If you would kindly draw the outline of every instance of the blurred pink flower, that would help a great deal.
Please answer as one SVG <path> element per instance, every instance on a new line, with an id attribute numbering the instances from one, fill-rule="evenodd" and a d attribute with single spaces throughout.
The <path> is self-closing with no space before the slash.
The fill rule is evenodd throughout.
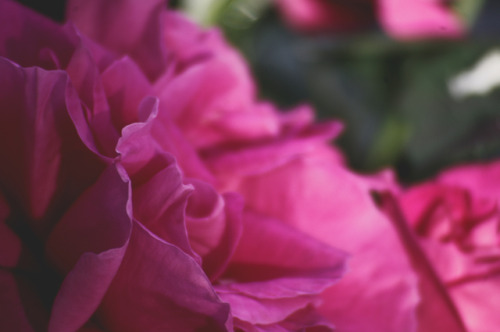
<path id="1" fill-rule="evenodd" d="M 443 0 L 358 0 L 354 1 L 332 0 L 275 0 L 279 9 L 290 24 L 301 30 L 318 32 L 331 30 L 339 32 L 357 30 L 368 27 L 377 21 L 389 36 L 398 39 L 441 38 L 452 38 L 461 36 L 464 32 L 464 26 L 457 15 L 448 7 Z"/>
<path id="2" fill-rule="evenodd" d="M 348 272 L 337 285 L 326 290 L 322 295 L 321 312 L 341 331 L 414 331 L 417 325 L 415 312 L 419 299 L 415 275 L 396 232 L 387 217 L 380 212 L 370 196 L 370 189 L 377 183 L 376 179 L 368 180 L 351 172 L 343 166 L 338 154 L 326 144 L 327 136 L 311 136 L 311 129 L 296 129 L 294 135 L 286 135 L 272 144 L 249 146 L 245 149 L 217 151 L 207 157 L 207 163 L 222 182 L 224 188 L 238 191 L 246 198 L 247 208 L 279 219 L 328 244 L 333 244 L 351 254 Z M 319 127 L 314 130 L 319 132 L 325 128 Z"/>
<path id="3" fill-rule="evenodd" d="M 405 215 L 417 237 L 418 242 L 441 281 L 443 287 L 457 308 L 467 328 L 470 332 L 495 331 L 500 323 L 497 313 L 498 299 L 493 295 L 498 292 L 500 285 L 500 255 L 499 229 L 500 215 L 499 210 L 500 162 L 493 162 L 488 164 L 463 166 L 445 171 L 434 180 L 412 187 L 401 195 L 400 202 Z"/>
<path id="4" fill-rule="evenodd" d="M 241 195 L 225 190 L 205 160 L 218 150 L 277 141 L 285 143 L 291 158 L 294 150 L 331 137 L 339 131 L 338 123 L 316 127 L 308 110 L 282 115 L 271 104 L 254 102 L 254 85 L 240 56 L 227 46 L 217 31 L 202 31 L 175 13 L 164 10 L 162 1 L 69 1 L 68 18 L 74 22 L 62 27 L 8 0 L 0 2 L 0 122 L 2 162 L 0 166 L 0 286 L 2 290 L 0 331 L 72 331 L 231 330 L 235 328 L 247 331 L 296 330 L 311 327 L 332 327 L 316 311 L 322 291 L 337 282 L 344 272 L 346 254 L 303 233 L 274 216 L 244 207 Z M 300 139 L 289 144 L 286 138 L 300 132 Z M 270 165 L 276 162 L 264 153 L 261 161 Z"/>

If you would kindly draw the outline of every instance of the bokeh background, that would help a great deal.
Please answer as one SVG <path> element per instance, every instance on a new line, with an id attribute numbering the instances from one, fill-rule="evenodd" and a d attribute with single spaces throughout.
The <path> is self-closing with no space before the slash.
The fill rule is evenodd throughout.
<path id="1" fill-rule="evenodd" d="M 351 167 L 362 172 L 372 172 L 387 167 L 394 167 L 401 182 L 411 183 L 431 176 L 447 166 L 473 161 L 487 160 L 500 157 L 500 48 L 500 0 L 454 0 L 444 4 L 459 17 L 464 26 L 464 35 L 458 38 L 426 38 L 399 39 L 389 36 L 376 18 L 374 1 L 361 0 L 323 0 L 327 2 L 346 4 L 358 14 L 357 24 L 334 28 L 310 30 L 300 29 L 286 21 L 273 0 L 171 0 L 169 6 L 184 10 L 192 19 L 209 28 L 215 26 L 221 29 L 229 40 L 247 58 L 257 82 L 261 98 L 272 100 L 285 110 L 302 103 L 313 104 L 320 120 L 334 118 L 342 120 L 346 128 L 336 143 L 342 148 Z M 20 1 L 57 21 L 64 21 L 64 1 Z"/>

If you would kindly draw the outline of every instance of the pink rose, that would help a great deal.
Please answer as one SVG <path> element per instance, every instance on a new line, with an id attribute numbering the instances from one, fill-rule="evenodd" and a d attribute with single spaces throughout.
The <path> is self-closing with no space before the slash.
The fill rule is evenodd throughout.
<path id="1" fill-rule="evenodd" d="M 296 129 L 290 133 L 285 133 L 271 144 L 249 146 L 245 149 L 217 151 L 207 156 L 207 163 L 222 182 L 223 187 L 239 192 L 246 197 L 248 207 L 260 213 L 269 215 L 297 228 L 327 244 L 334 244 L 351 254 L 348 272 L 337 285 L 326 290 L 322 295 L 321 312 L 342 331 L 414 331 L 416 327 L 415 311 L 419 301 L 416 277 L 397 234 L 393 229 L 389 219 L 382 214 L 372 200 L 369 190 L 378 183 L 376 178 L 368 180 L 351 172 L 343 165 L 338 153 L 332 150 L 325 142 L 332 136 L 318 134 L 324 127 L 312 132 L 310 128 Z M 245 159 L 244 163 L 237 162 Z"/>
<path id="2" fill-rule="evenodd" d="M 368 26 L 377 20 L 388 35 L 394 38 L 401 39 L 406 39 L 450 37 L 458 37 L 464 34 L 464 27 L 462 22 L 442 0 L 363 0 L 354 2 L 319 0 L 276 0 L 276 4 L 286 19 L 292 25 L 302 30 L 311 31 L 326 31 L 330 30 L 339 31 L 354 30 Z"/>
<path id="3" fill-rule="evenodd" d="M 495 295 L 500 286 L 499 238 L 498 234 L 500 217 L 499 210 L 500 163 L 492 162 L 488 164 L 463 166 L 443 172 L 434 180 L 412 187 L 403 193 L 399 199 L 405 215 L 421 247 L 440 280 L 443 288 L 455 305 L 467 328 L 470 332 L 496 331 L 500 323 L 497 313 L 498 301 Z"/>
<path id="4" fill-rule="evenodd" d="M 350 31 L 369 26 L 374 23 L 373 10 L 374 12 L 374 0 L 366 0 L 358 1 L 352 3 L 339 1 L 317 0 L 275 0 L 277 6 L 284 18 L 293 26 L 301 30 L 314 32 L 325 31 Z"/>
<path id="5" fill-rule="evenodd" d="M 316 312 L 320 300 L 318 295 L 338 281 L 345 269 L 345 253 L 306 235 L 278 217 L 244 204 L 241 195 L 228 191 L 211 168 L 212 156 L 227 149 L 269 145 L 259 156 L 262 165 L 277 165 L 272 155 L 276 143 L 283 144 L 287 160 L 296 159 L 294 147 L 307 147 L 338 133 L 338 125 L 313 125 L 308 109 L 282 115 L 269 104 L 254 102 L 254 87 L 243 61 L 223 41 L 216 31 L 201 31 L 175 13 L 164 10 L 162 1 L 113 1 L 71 1 L 68 6 L 72 23 L 60 26 L 10 1 L 0 1 L 0 159 L 0 265 L 1 310 L 0 331 L 192 331 L 223 331 L 235 328 L 247 331 L 293 330 L 332 325 Z M 290 145 L 287 137 L 300 137 Z M 239 164 L 248 161 L 242 155 Z"/>

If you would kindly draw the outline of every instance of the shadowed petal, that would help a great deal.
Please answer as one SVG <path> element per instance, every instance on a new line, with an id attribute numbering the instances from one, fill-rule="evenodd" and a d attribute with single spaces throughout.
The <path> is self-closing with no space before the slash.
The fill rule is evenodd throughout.
<path id="1" fill-rule="evenodd" d="M 68 107 L 79 105 L 76 95 L 73 102 L 66 102 L 66 92 L 72 89 L 68 85 L 68 76 L 62 71 L 45 71 L 39 68 L 21 68 L 5 59 L 0 58 L 0 101 L 2 108 L 0 123 L 0 154 L 3 160 L 10 160 L 0 165 L 0 180 L 6 199 L 15 206 L 21 208 L 28 217 L 38 220 L 46 219 L 48 221 L 39 221 L 32 225 L 36 232 L 47 233 L 52 225 L 47 216 L 60 214 L 87 186 L 94 182 L 104 165 L 85 146 L 80 140 L 68 115 Z M 87 171 L 81 173 L 82 168 Z"/>
<path id="2" fill-rule="evenodd" d="M 47 241 L 47 255 L 49 259 L 63 274 L 67 274 L 56 297 L 53 307 L 49 328 L 51 332 L 77 330 L 92 316 L 104 296 L 122 261 L 131 230 L 129 191 L 129 184 L 122 179 L 115 167 L 111 165 L 101 176 L 98 181 L 83 194 L 75 203 L 56 226 Z"/>
<path id="3" fill-rule="evenodd" d="M 154 79 L 164 70 L 166 63 L 166 56 L 164 47 L 162 43 L 161 27 L 163 18 L 162 13 L 166 4 L 166 0 L 149 0 L 145 1 L 123 0 L 116 1 L 94 0 L 70 0 L 67 5 L 67 18 L 74 23 L 85 34 L 102 45 L 121 54 L 129 54 L 140 66 L 150 79 Z"/>
<path id="4" fill-rule="evenodd" d="M 104 326 L 112 330 L 121 331 L 192 331 L 197 330 L 214 331 L 226 331 L 232 328 L 228 305 L 221 302 L 213 290 L 211 284 L 197 262 L 178 248 L 165 242 L 152 234 L 137 223 L 134 223 L 132 234 L 124 259 L 117 274 L 114 279 L 99 311 L 99 317 Z"/>
<path id="5" fill-rule="evenodd" d="M 0 32 L 0 56 L 6 57 L 24 67 L 37 66 L 47 69 L 54 69 L 66 66 L 76 46 L 77 41 L 76 36 L 70 36 L 57 24 L 46 18 L 36 13 L 14 1 L 4 0 L 0 2 Z"/>

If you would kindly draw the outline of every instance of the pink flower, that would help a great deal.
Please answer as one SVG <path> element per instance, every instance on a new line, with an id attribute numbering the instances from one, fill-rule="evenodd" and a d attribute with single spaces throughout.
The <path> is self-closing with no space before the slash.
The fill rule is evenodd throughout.
<path id="1" fill-rule="evenodd" d="M 365 0 L 353 2 L 352 3 L 339 1 L 317 0 L 275 0 L 276 4 L 284 17 L 291 25 L 301 30 L 314 32 L 334 30 L 335 31 L 346 31 L 354 30 L 368 26 L 374 22 L 373 11 L 374 4 L 372 0 Z"/>
<path id="2" fill-rule="evenodd" d="M 334 244 L 351 254 L 348 272 L 337 285 L 326 290 L 322 295 L 321 312 L 342 331 L 414 331 L 417 323 L 415 311 L 419 301 L 416 277 L 399 239 L 388 218 L 380 212 L 370 196 L 370 189 L 377 184 L 376 178 L 368 180 L 347 170 L 337 155 L 325 142 L 332 135 L 319 135 L 325 128 L 318 127 L 313 131 L 309 128 L 297 128 L 270 144 L 249 146 L 245 149 L 217 151 L 207 157 L 207 163 L 226 187 L 239 192 L 246 197 L 248 207 L 260 213 L 269 215 L 297 228 L 327 244 Z M 242 164 L 237 160 L 246 160 Z M 377 181 L 383 183 L 383 179 Z"/>
<path id="3" fill-rule="evenodd" d="M 344 274 L 346 254 L 303 233 L 279 218 L 244 204 L 242 195 L 228 191 L 209 164 L 217 151 L 270 144 L 259 156 L 263 166 L 277 164 L 271 154 L 276 144 L 283 144 L 288 159 L 296 157 L 292 150 L 322 141 L 338 131 L 338 125 L 313 126 L 310 111 L 300 110 L 292 114 L 281 114 L 268 104 L 255 102 L 254 87 L 242 59 L 213 31 L 204 32 L 163 7 L 163 1 L 115 1 L 111 7 L 107 1 L 71 1 L 68 6 L 71 23 L 60 26 L 10 1 L 0 1 L 0 159 L 0 285 L 1 331 L 192 331 L 223 331 L 235 328 L 247 331 L 292 330 L 332 326 L 316 312 L 320 295 Z M 301 138 L 289 145 L 287 136 Z"/>
<path id="4" fill-rule="evenodd" d="M 500 285 L 499 274 L 500 270 L 499 239 L 498 235 L 500 216 L 498 208 L 499 204 L 500 165 L 497 161 L 487 164 L 456 167 L 441 174 L 434 180 L 412 187 L 401 195 L 400 202 L 406 217 L 417 238 L 418 242 L 442 283 L 443 289 L 453 302 L 466 326 L 468 331 L 474 332 L 485 331 L 495 331 L 500 323 L 497 313 L 498 301 L 494 295 L 498 292 Z"/>
<path id="5" fill-rule="evenodd" d="M 355 1 L 299 0 L 276 0 L 277 5 L 286 19 L 292 25 L 302 30 L 311 31 L 350 31 L 368 26 L 377 20 L 388 35 L 394 38 L 405 39 L 452 37 L 458 37 L 464 34 L 464 27 L 462 22 L 442 0 L 367 0 Z"/>

